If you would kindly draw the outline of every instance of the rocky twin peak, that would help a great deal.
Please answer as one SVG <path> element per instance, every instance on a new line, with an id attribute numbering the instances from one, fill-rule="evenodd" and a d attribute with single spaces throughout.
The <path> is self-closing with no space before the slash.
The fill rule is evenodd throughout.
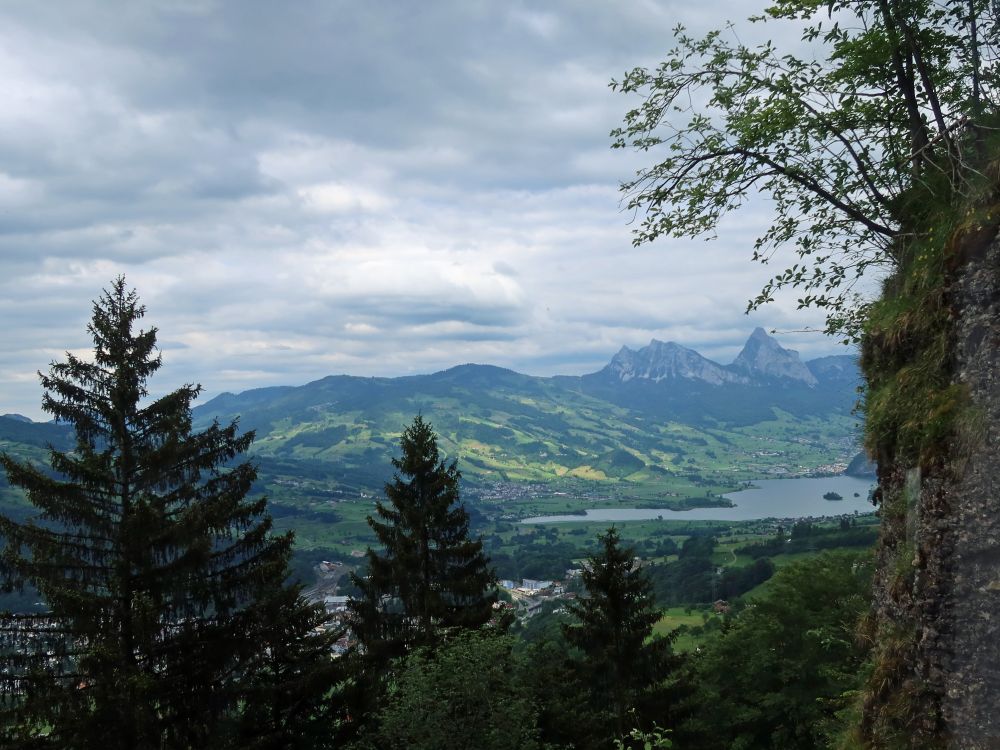
<path id="1" fill-rule="evenodd" d="M 800 359 L 796 351 L 783 348 L 759 326 L 753 332 L 735 361 L 727 366 L 719 365 L 691 349 L 672 342 L 663 342 L 653 339 L 649 345 L 638 350 L 622 347 L 603 372 L 618 381 L 645 380 L 657 382 L 681 379 L 699 381 L 713 385 L 740 384 L 753 384 L 776 380 L 792 380 L 812 387 L 818 384 L 815 376 Z"/>

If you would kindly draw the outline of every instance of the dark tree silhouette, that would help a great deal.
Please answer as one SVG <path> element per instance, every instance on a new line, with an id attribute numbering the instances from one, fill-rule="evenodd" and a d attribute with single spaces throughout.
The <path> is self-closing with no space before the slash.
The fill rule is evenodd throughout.
<path id="1" fill-rule="evenodd" d="M 326 616 L 303 601 L 297 588 L 285 584 L 292 537 L 272 535 L 265 499 L 247 500 L 256 471 L 250 463 L 232 463 L 251 444 L 253 433 L 238 435 L 236 422 L 192 433 L 191 406 L 201 387 L 188 385 L 157 399 L 148 399 L 147 381 L 161 366 L 154 329 L 134 330 L 146 311 L 121 277 L 95 303 L 89 329 L 94 345 L 92 361 L 70 354 L 42 376 L 44 410 L 75 430 L 75 448 L 67 452 L 51 449 L 48 469 L 0 456 L 11 485 L 22 488 L 38 513 L 23 523 L 0 517 L 0 572 L 8 589 L 29 584 L 39 591 L 48 609 L 42 614 L 4 613 L 0 618 L 0 743 L 5 747 L 145 748 L 250 746 L 293 747 L 307 735 L 337 677 L 326 637 L 313 632 Z"/>
<path id="2" fill-rule="evenodd" d="M 496 579 L 482 550 L 482 542 L 469 537 L 469 517 L 459 498 L 459 472 L 454 461 L 448 465 L 441 460 L 433 428 L 418 415 L 401 436 L 402 457 L 392 461 L 397 473 L 384 489 L 389 504 L 376 503 L 376 516 L 367 519 L 382 546 L 382 551 L 367 550 L 368 576 L 353 578 L 362 595 L 351 603 L 354 630 L 371 662 L 384 664 L 416 645 L 431 645 L 439 628 L 478 628 L 490 620 L 495 595 L 490 591 Z"/>
<path id="3" fill-rule="evenodd" d="M 636 709 L 641 715 L 643 706 L 661 702 L 667 698 L 669 687 L 666 683 L 675 665 L 670 638 L 650 639 L 653 626 L 661 616 L 654 600 L 651 581 L 635 563 L 633 549 L 622 546 L 617 530 L 612 527 L 599 538 L 600 550 L 591 556 L 582 576 L 587 595 L 567 607 L 577 622 L 562 627 L 565 639 L 585 655 L 583 666 L 594 712 L 606 715 L 614 737 L 623 737 L 642 716 L 630 720 L 629 713 Z M 658 715 L 651 717 L 663 723 L 664 718 Z"/>

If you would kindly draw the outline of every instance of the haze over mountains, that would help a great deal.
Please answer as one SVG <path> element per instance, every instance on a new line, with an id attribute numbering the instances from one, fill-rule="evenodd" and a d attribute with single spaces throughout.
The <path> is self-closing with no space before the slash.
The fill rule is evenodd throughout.
<path id="1" fill-rule="evenodd" d="M 805 362 L 758 327 L 733 363 L 721 365 L 678 343 L 654 341 L 636 351 L 624 346 L 601 371 L 581 376 L 533 377 L 490 365 L 465 364 L 432 374 L 392 378 L 331 376 L 300 386 L 271 387 L 220 395 L 193 410 L 196 426 L 238 418 L 243 429 L 258 433 L 253 449 L 265 475 L 316 476 L 353 486 L 378 486 L 387 474 L 400 429 L 420 412 L 433 424 L 448 455 L 457 458 L 467 479 L 546 480 L 563 477 L 641 481 L 663 475 L 708 471 L 762 474 L 782 465 L 792 474 L 832 453 L 845 462 L 855 452 L 856 420 L 852 415 L 859 375 L 855 358 L 847 354 Z M 47 435 L 64 442 L 64 428 L 0 417 L 0 437 L 23 438 L 38 446 Z"/>

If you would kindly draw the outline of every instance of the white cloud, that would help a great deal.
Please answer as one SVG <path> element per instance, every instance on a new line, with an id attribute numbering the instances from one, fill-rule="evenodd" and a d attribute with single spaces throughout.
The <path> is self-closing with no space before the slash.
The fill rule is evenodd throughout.
<path id="1" fill-rule="evenodd" d="M 333 182 L 328 182 L 301 188 L 297 191 L 309 210 L 323 214 L 333 214 L 382 211 L 391 207 L 390 200 L 374 191 L 361 187 L 355 187 Z"/>

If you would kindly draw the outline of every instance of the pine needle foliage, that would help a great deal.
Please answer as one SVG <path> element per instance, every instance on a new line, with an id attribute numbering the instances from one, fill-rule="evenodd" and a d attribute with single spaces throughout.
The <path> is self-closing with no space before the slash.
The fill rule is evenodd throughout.
<path id="1" fill-rule="evenodd" d="M 636 565 L 633 549 L 622 545 L 617 530 L 612 526 L 599 539 L 599 551 L 591 557 L 582 577 L 587 596 L 567 606 L 576 621 L 562 627 L 564 638 L 584 654 L 594 711 L 610 712 L 608 723 L 613 727 L 613 736 L 622 737 L 633 727 L 634 717 L 629 715 L 644 703 L 653 701 L 674 667 L 670 638 L 651 639 L 653 626 L 661 617 L 655 602 L 652 584 L 641 568 Z"/>
<path id="2" fill-rule="evenodd" d="M 326 616 L 303 601 L 296 587 L 285 585 L 292 535 L 273 535 L 265 499 L 247 500 L 256 472 L 250 462 L 233 463 L 249 447 L 254 434 L 238 434 L 237 423 L 192 432 L 191 405 L 201 388 L 190 384 L 151 400 L 146 382 L 161 367 L 154 328 L 135 330 L 146 310 L 120 276 L 96 302 L 88 329 L 94 344 L 92 360 L 70 354 L 41 375 L 44 410 L 75 429 L 75 448 L 69 452 L 50 450 L 48 469 L 0 456 L 11 485 L 23 489 L 38 514 L 21 523 L 0 516 L 0 572 L 7 590 L 30 584 L 39 591 L 48 610 L 40 614 L 0 614 L 0 742 L 4 747 L 149 748 L 249 746 L 249 733 L 261 738 L 261 746 L 295 747 L 293 725 L 315 719 L 318 701 L 307 700 L 309 693 L 324 698 L 335 678 L 326 638 L 312 634 Z M 266 698 L 269 704 L 242 710 Z"/>
<path id="3" fill-rule="evenodd" d="M 356 635 L 370 657 L 381 662 L 404 655 L 412 646 L 433 646 L 437 630 L 451 628 L 477 628 L 490 621 L 495 594 L 489 592 L 496 580 L 483 551 L 482 540 L 470 538 L 469 517 L 459 495 L 460 474 L 454 461 L 449 464 L 442 461 L 433 428 L 418 415 L 401 435 L 401 457 L 392 461 L 397 473 L 385 487 L 387 503 L 377 502 L 375 516 L 367 518 L 382 547 L 380 552 L 370 549 L 367 554 L 368 576 L 353 578 L 363 595 L 350 603 Z"/>

